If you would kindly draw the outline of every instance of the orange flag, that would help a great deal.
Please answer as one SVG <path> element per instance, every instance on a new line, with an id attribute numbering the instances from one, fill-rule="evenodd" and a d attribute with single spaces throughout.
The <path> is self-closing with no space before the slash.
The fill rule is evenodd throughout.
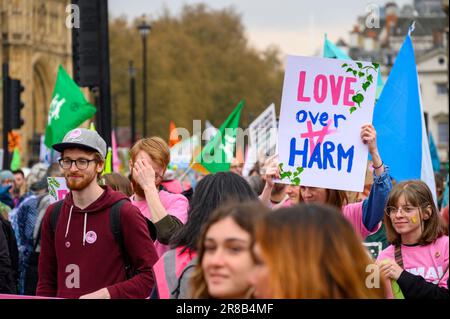
<path id="1" fill-rule="evenodd" d="M 180 139 L 178 134 L 177 131 L 175 124 L 173 121 L 170 121 L 169 134 L 169 147 L 171 147 L 180 142 Z"/>

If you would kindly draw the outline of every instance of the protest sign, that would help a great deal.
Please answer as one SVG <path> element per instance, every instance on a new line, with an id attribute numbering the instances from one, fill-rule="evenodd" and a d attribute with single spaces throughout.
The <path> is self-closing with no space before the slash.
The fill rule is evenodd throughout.
<path id="1" fill-rule="evenodd" d="M 256 148 L 257 154 L 263 153 L 267 156 L 272 156 L 275 152 L 277 140 L 276 131 L 277 127 L 276 120 L 275 106 L 273 103 L 260 114 L 249 126 L 249 135 L 251 144 Z"/>
<path id="2" fill-rule="evenodd" d="M 284 81 L 278 136 L 278 143 L 281 183 L 354 191 L 363 191 L 368 153 L 368 147 L 362 143 L 360 136 L 361 128 L 364 124 L 371 123 L 375 98 L 376 80 L 378 72 L 378 64 L 374 63 L 311 57 L 288 56 Z"/>
<path id="3" fill-rule="evenodd" d="M 52 204 L 65 198 L 66 194 L 70 192 L 66 184 L 66 181 L 64 177 L 49 177 L 47 178 L 48 184 L 48 190 L 51 197 L 50 198 L 50 203 Z"/>

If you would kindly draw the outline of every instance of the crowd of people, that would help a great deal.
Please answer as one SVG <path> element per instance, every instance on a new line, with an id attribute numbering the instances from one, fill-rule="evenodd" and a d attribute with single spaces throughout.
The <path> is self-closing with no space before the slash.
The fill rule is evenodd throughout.
<path id="1" fill-rule="evenodd" d="M 48 166 L 41 163 L 35 165 L 25 174 L 22 170 L 0 172 L 0 294 L 30 295 L 44 297 L 105 299 L 114 298 L 186 299 L 311 298 L 406 298 L 449 299 L 448 286 L 449 245 L 448 234 L 448 203 L 441 208 L 444 180 L 436 178 L 438 194 L 432 194 L 427 185 L 419 180 L 397 182 L 390 176 L 388 164 L 383 162 L 377 148 L 376 132 L 372 125 L 364 125 L 361 130 L 361 140 L 368 148 L 371 158 L 364 193 L 354 194 L 339 190 L 276 183 L 279 173 L 277 158 L 273 156 L 263 163 L 258 163 L 244 178 L 242 163 L 232 161 L 230 171 L 201 176 L 194 188 L 181 187 L 167 174 L 170 161 L 170 150 L 166 142 L 158 137 L 142 138 L 130 148 L 129 177 L 117 173 L 103 174 L 107 149 L 106 143 L 95 131 L 79 128 L 72 130 L 53 149 L 61 153 L 59 162 Z M 47 181 L 47 177 L 64 177 L 70 191 L 62 201 L 51 204 Z M 375 253 L 366 244 L 373 240 L 383 247 Z"/>

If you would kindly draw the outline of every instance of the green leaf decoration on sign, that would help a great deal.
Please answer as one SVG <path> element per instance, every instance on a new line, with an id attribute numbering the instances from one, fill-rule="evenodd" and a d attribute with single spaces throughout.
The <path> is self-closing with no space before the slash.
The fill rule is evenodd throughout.
<path id="1" fill-rule="evenodd" d="M 51 177 L 48 180 L 48 184 L 54 186 L 56 188 L 60 187 L 60 183 L 55 179 L 57 178 Z"/>
<path id="2" fill-rule="evenodd" d="M 362 87 L 365 92 L 367 89 L 371 84 L 370 82 L 367 82 L 363 83 Z"/>
<path id="3" fill-rule="evenodd" d="M 49 189 L 49 193 L 53 198 L 57 199 L 57 196 L 55 190 L 52 188 Z"/>
<path id="4" fill-rule="evenodd" d="M 374 74 L 368 73 L 374 71 L 376 72 L 379 65 L 378 63 L 372 63 L 368 65 L 364 66 L 364 64 L 360 62 L 355 62 L 356 65 L 352 65 L 352 63 L 345 63 L 341 65 L 342 68 L 346 68 L 346 73 L 350 73 L 354 76 L 358 76 L 360 80 L 361 89 L 352 97 L 352 101 L 356 103 L 360 109 L 361 108 L 361 104 L 364 100 L 364 96 L 362 93 L 366 92 L 369 87 L 373 84 L 374 80 L 373 81 Z M 350 115 L 358 108 L 353 106 L 350 110 Z"/>
<path id="5" fill-rule="evenodd" d="M 304 170 L 304 168 L 302 167 L 297 167 L 293 172 L 289 171 L 284 171 L 283 168 L 283 163 L 280 163 L 279 165 L 280 175 L 280 179 L 284 180 L 282 179 L 288 178 L 291 184 L 298 186 L 299 185 L 301 180 L 299 176 Z"/>
<path id="6" fill-rule="evenodd" d="M 48 179 L 48 186 L 49 194 L 56 200 L 57 200 L 57 196 L 56 189 L 60 187 L 60 183 L 56 180 L 56 178 L 51 177 L 49 178 Z"/>
<path id="7" fill-rule="evenodd" d="M 352 99 L 353 101 L 358 104 L 359 107 L 361 107 L 360 102 L 361 104 L 364 100 L 364 96 L 360 93 L 357 94 L 352 97 Z"/>

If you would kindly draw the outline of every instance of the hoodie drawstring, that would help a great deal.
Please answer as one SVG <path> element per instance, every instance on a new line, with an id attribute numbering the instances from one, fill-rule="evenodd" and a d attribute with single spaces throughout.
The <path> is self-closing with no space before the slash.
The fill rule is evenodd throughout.
<path id="1" fill-rule="evenodd" d="M 83 246 L 85 246 L 86 234 L 87 218 L 87 213 L 85 213 L 84 220 L 83 236 Z"/>
<path id="2" fill-rule="evenodd" d="M 72 212 L 74 206 L 72 205 L 71 204 L 70 213 L 69 211 L 69 216 L 66 228 L 65 237 L 66 239 L 68 234 L 71 218 Z"/>
<path id="3" fill-rule="evenodd" d="M 65 238 L 67 238 L 68 233 L 70 226 L 71 219 L 73 208 L 75 206 L 71 205 L 70 212 L 69 211 L 69 216 L 66 228 Z M 84 220 L 83 237 L 83 246 L 85 246 L 86 235 L 87 217 L 87 213 L 85 213 Z"/>

